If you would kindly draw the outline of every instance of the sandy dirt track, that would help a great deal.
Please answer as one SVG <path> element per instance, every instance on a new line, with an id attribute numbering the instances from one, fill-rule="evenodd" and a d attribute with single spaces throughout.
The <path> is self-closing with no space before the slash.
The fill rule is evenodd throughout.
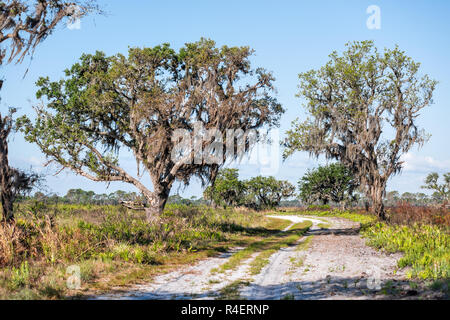
<path id="1" fill-rule="evenodd" d="M 365 245 L 365 241 L 358 234 L 359 224 L 344 219 L 289 216 L 273 216 L 273 218 L 286 219 L 293 224 L 307 220 L 311 221 L 313 225 L 309 232 L 293 246 L 283 248 L 271 256 L 267 265 L 255 276 L 250 275 L 250 262 L 256 257 L 257 253 L 244 262 L 235 270 L 230 270 L 223 273 L 211 273 L 212 269 L 221 267 L 234 252 L 244 249 L 237 248 L 218 257 L 209 258 L 187 267 L 157 277 L 150 283 L 136 286 L 130 292 L 98 296 L 97 299 L 217 299 L 221 289 L 239 280 L 247 282 L 239 290 L 241 298 L 250 300 L 307 299 L 366 299 L 387 298 L 375 294 L 385 283 L 404 279 L 404 274 L 396 269 L 397 262 L 401 255 L 386 255 Z M 328 229 L 319 228 L 320 223 L 328 223 Z M 310 241 L 305 249 L 304 241 Z"/>

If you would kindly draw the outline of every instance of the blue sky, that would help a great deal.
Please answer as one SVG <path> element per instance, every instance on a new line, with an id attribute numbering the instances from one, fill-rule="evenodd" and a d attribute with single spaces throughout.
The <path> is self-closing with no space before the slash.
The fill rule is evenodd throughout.
<path id="1" fill-rule="evenodd" d="M 99 2 L 107 16 L 90 16 L 83 20 L 79 30 L 70 30 L 62 26 L 38 47 L 32 60 L 27 60 L 21 65 L 8 65 L 1 70 L 6 81 L 2 91 L 1 111 L 10 106 L 20 107 L 19 114 L 33 115 L 32 105 L 36 104 L 34 83 L 39 76 L 47 76 L 55 80 L 62 76 L 62 71 L 75 63 L 82 53 L 92 53 L 99 49 L 111 55 L 120 52 L 125 54 L 129 46 L 153 46 L 168 41 L 175 49 L 187 42 L 197 41 L 202 37 L 212 38 L 219 45 L 239 46 L 248 45 L 257 51 L 251 62 L 272 71 L 276 77 L 277 97 L 287 111 L 282 118 L 280 130 L 281 138 L 295 118 L 303 116 L 301 99 L 296 97 L 299 73 L 321 66 L 328 61 L 328 55 L 334 50 L 342 51 L 345 43 L 354 40 L 373 40 L 380 49 L 398 44 L 412 58 L 422 63 L 422 71 L 440 82 L 434 96 L 435 104 L 424 110 L 418 122 L 432 137 L 429 143 L 419 150 L 415 149 L 405 156 L 405 168 L 401 174 L 390 180 L 388 189 L 403 192 L 419 192 L 423 180 L 430 171 L 450 172 L 449 124 L 450 114 L 450 64 L 448 60 L 450 49 L 450 1 L 392 1 L 361 0 L 321 1 L 169 1 L 112 0 Z M 26 169 L 32 167 L 47 174 L 47 185 L 51 191 L 63 194 L 70 188 L 82 188 L 99 192 L 111 192 L 119 189 L 134 190 L 133 186 L 112 183 L 106 191 L 106 184 L 92 182 L 69 173 L 52 176 L 53 168 L 42 168 L 45 159 L 36 146 L 26 143 L 18 133 L 12 138 L 10 146 L 10 160 L 12 165 Z M 318 162 L 304 153 L 298 153 L 279 167 L 274 175 L 278 178 L 288 180 L 295 184 L 307 169 L 317 166 Z M 365 24 L 369 16 L 365 11 L 369 5 L 377 5 L 381 10 L 381 30 L 369 30 Z M 183 196 L 201 195 L 201 188 L 198 182 L 194 181 L 188 188 L 178 190 Z M 259 173 L 259 168 L 248 165 L 241 167 L 241 178 L 248 178 Z M 134 173 L 134 161 L 128 154 L 121 158 L 124 167 Z M 144 183 L 151 187 L 149 180 L 143 179 Z"/>

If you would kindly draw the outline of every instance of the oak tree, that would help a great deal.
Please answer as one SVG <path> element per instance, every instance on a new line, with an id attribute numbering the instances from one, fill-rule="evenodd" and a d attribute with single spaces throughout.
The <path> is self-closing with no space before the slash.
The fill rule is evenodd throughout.
<path id="1" fill-rule="evenodd" d="M 212 185 L 206 188 L 204 194 L 204 199 L 212 201 L 215 205 L 230 206 L 236 206 L 241 204 L 244 194 L 244 183 L 239 180 L 239 176 L 238 169 L 223 169 L 219 171 L 216 179 Z"/>
<path id="2" fill-rule="evenodd" d="M 43 98 L 43 105 L 37 108 L 37 118 L 34 122 L 25 118 L 20 121 L 28 141 L 36 143 L 49 159 L 78 174 L 94 181 L 107 182 L 121 181 L 134 185 L 146 198 L 146 209 L 148 220 L 152 220 L 162 212 L 172 187 L 176 180 L 187 185 L 194 175 L 206 183 L 214 180 L 223 161 L 209 161 L 207 154 L 214 153 L 224 145 L 231 142 L 207 133 L 211 130 L 219 133 L 228 130 L 248 130 L 277 125 L 280 117 L 284 110 L 274 97 L 273 76 L 262 68 L 252 69 L 250 61 L 253 51 L 248 47 L 217 47 L 212 40 L 202 39 L 197 42 L 187 44 L 177 52 L 165 44 L 151 48 L 131 48 L 127 56 L 120 54 L 108 57 L 104 53 L 86 54 L 65 73 L 65 78 L 55 82 L 43 77 L 38 82 L 37 98 Z M 153 186 L 153 191 L 146 187 L 137 176 L 133 176 L 119 164 L 119 150 L 130 150 L 135 157 L 140 174 L 148 173 Z M 202 129 L 196 138 L 181 136 L 191 142 L 192 149 L 179 151 L 180 133 L 193 134 L 199 125 Z M 227 160 L 238 154 L 220 153 L 221 160 Z M 212 142 L 217 143 L 214 148 L 210 148 Z"/>
<path id="3" fill-rule="evenodd" d="M 449 201 L 450 197 L 450 172 L 443 174 L 443 182 L 439 184 L 439 174 L 435 172 L 430 174 L 426 177 L 425 181 L 425 185 L 421 188 L 431 190 L 435 192 L 434 197 L 436 199 L 441 199 L 444 201 Z"/>
<path id="4" fill-rule="evenodd" d="M 428 136 L 417 126 L 417 118 L 422 110 L 432 103 L 432 97 L 437 83 L 426 75 L 419 75 L 420 65 L 397 47 L 379 52 L 372 41 L 347 43 L 347 49 L 342 55 L 332 52 L 329 63 L 317 70 L 313 70 L 300 74 L 300 95 L 305 101 L 305 108 L 309 116 L 305 121 L 295 121 L 284 143 L 286 149 L 284 154 L 286 158 L 296 151 L 306 151 L 315 156 L 324 155 L 330 159 L 335 159 L 352 169 L 368 197 L 372 200 L 374 212 L 382 219 L 386 218 L 383 200 L 388 179 L 402 170 L 401 155 L 407 152 L 415 145 L 421 145 L 427 141 Z"/>

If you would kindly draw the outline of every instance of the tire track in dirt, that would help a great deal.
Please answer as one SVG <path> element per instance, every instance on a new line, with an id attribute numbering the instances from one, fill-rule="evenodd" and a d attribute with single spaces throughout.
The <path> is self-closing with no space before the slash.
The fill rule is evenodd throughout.
<path id="1" fill-rule="evenodd" d="M 243 299 L 250 300 L 279 300 L 288 294 L 288 275 L 291 264 L 291 259 L 298 259 L 297 245 L 305 241 L 308 237 L 308 233 L 296 242 L 296 246 L 292 246 L 281 249 L 269 258 L 269 262 L 253 280 L 250 285 L 241 290 L 240 295 Z M 320 230 L 319 224 L 323 223 L 323 221 L 312 218 L 301 218 L 297 216 L 269 216 L 269 218 L 278 218 L 290 220 L 293 224 L 307 220 L 312 222 L 313 224 L 310 229 L 311 231 Z M 284 230 L 285 231 L 289 230 L 292 225 Z"/>

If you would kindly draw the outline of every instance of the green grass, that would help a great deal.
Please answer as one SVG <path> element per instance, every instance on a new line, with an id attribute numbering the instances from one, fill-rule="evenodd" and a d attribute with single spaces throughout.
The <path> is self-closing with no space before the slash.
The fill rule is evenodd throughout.
<path id="1" fill-rule="evenodd" d="M 272 230 L 279 231 L 283 230 L 290 226 L 292 223 L 291 221 L 283 219 L 269 218 L 267 218 L 269 222 L 268 223 L 264 228 L 268 230 Z"/>
<path id="2" fill-rule="evenodd" d="M 272 254 L 283 247 L 293 245 L 299 240 L 310 223 L 293 225 L 287 232 L 281 233 L 292 223 L 286 220 L 266 218 L 263 213 L 248 211 L 228 210 L 176 205 L 169 205 L 157 224 L 147 224 L 143 213 L 129 211 L 119 206 L 45 205 L 40 203 L 20 204 L 15 226 L 0 225 L 0 299 L 48 299 L 81 298 L 86 295 L 108 291 L 115 287 L 150 281 L 155 275 L 168 272 L 181 266 L 223 253 L 234 247 L 245 247 L 214 272 L 221 272 L 234 269 L 251 256 L 257 255 L 251 265 L 251 274 L 257 274 L 266 266 Z M 404 256 L 399 262 L 399 267 L 409 267 L 409 277 L 420 279 L 431 279 L 435 288 L 448 288 L 450 243 L 448 228 L 427 225 L 401 226 L 377 223 L 374 216 L 345 211 L 327 211 L 287 212 L 279 215 L 302 215 L 324 217 L 341 217 L 363 224 L 362 234 L 371 246 L 391 252 L 403 252 Z M 66 282 L 68 275 L 65 269 L 72 264 L 81 267 L 82 289 L 76 291 L 67 289 Z M 236 289 L 237 284 L 227 289 L 224 296 L 232 296 Z M 297 250 L 307 247 L 310 238 L 299 244 Z"/>
<path id="3" fill-rule="evenodd" d="M 297 251 L 301 251 L 306 250 L 309 246 L 313 238 L 313 236 L 310 236 L 308 237 L 298 245 L 296 249 Z"/>
<path id="4" fill-rule="evenodd" d="M 311 226 L 312 226 L 312 222 L 310 221 L 304 221 L 294 224 L 291 228 L 290 226 L 289 232 L 297 232 L 301 234 L 302 235 L 307 231 L 308 231 Z"/>
<path id="5" fill-rule="evenodd" d="M 219 295 L 216 299 L 217 300 L 239 300 L 241 299 L 240 292 L 239 294 L 240 289 L 246 286 L 250 285 L 250 282 L 243 280 L 238 280 L 226 286 L 220 290 Z"/>
<path id="6" fill-rule="evenodd" d="M 269 260 L 272 255 L 278 251 L 279 250 L 274 248 L 272 249 L 268 249 L 260 253 L 250 264 L 250 273 L 251 275 L 255 275 L 259 274 L 264 267 L 269 263 Z"/>
<path id="7" fill-rule="evenodd" d="M 284 296 L 280 299 L 283 300 L 295 300 L 295 296 L 292 294 L 288 294 Z"/>
<path id="8" fill-rule="evenodd" d="M 298 223 L 292 226 L 289 231 L 295 233 L 269 246 L 256 257 L 250 264 L 250 271 L 251 275 L 255 275 L 260 273 L 263 268 L 268 264 L 271 256 L 282 248 L 290 246 L 295 244 L 312 225 L 311 221 L 305 221 L 307 222 Z M 300 248 L 307 240 L 306 240 L 299 245 Z"/>

